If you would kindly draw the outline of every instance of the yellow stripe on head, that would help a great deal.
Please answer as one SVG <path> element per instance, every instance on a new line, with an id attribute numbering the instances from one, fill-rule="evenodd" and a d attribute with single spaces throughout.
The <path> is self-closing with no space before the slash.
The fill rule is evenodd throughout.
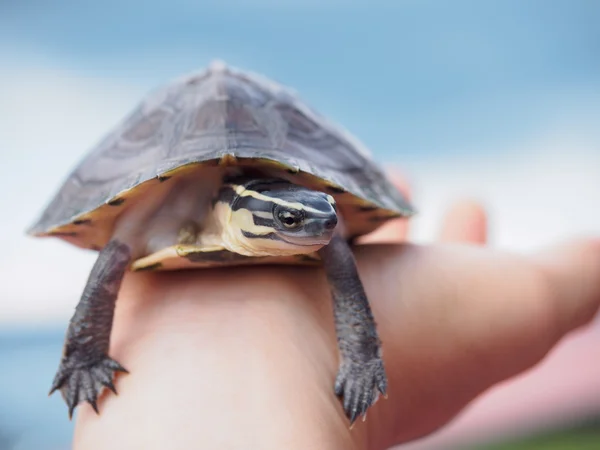
<path id="1" fill-rule="evenodd" d="M 268 179 L 237 183 L 233 182 L 224 186 L 217 201 L 223 206 L 228 205 L 230 211 L 228 223 L 223 223 L 223 245 L 235 251 L 248 255 L 262 256 L 269 255 L 287 255 L 311 253 L 328 243 L 332 236 L 337 222 L 337 217 L 334 199 L 328 194 L 292 184 L 288 181 Z"/>

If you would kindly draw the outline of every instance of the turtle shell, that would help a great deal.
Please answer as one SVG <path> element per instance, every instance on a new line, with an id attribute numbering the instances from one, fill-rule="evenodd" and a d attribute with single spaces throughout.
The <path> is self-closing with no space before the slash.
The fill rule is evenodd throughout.
<path id="1" fill-rule="evenodd" d="M 343 215 L 348 233 L 354 235 L 367 234 L 389 218 L 412 215 L 413 208 L 373 161 L 368 151 L 349 133 L 325 119 L 302 102 L 293 91 L 264 78 L 215 62 L 203 71 L 174 81 L 148 95 L 141 104 L 96 146 L 72 172 L 29 233 L 38 236 L 57 236 L 83 248 L 100 249 L 109 241 L 117 217 L 138 198 L 152 190 L 157 184 L 201 168 L 239 166 L 278 169 L 294 182 L 325 191 L 334 196 Z"/>

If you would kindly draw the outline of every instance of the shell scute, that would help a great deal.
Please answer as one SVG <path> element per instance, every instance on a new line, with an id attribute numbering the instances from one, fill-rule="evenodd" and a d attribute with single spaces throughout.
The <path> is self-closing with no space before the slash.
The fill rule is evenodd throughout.
<path id="1" fill-rule="evenodd" d="M 389 181 L 362 144 L 340 127 L 331 123 L 302 102 L 293 91 L 262 77 L 218 64 L 202 72 L 178 79 L 151 93 L 89 153 L 70 175 L 29 232 L 36 235 L 70 233 L 74 224 L 89 220 L 94 233 L 83 232 L 68 238 L 71 243 L 90 248 L 101 247 L 109 237 L 122 205 L 129 204 L 156 184 L 198 167 L 244 165 L 279 170 L 293 179 L 332 193 L 339 202 L 355 232 L 365 232 L 376 227 L 357 206 L 383 211 L 376 217 L 410 216 L 414 209 Z"/>

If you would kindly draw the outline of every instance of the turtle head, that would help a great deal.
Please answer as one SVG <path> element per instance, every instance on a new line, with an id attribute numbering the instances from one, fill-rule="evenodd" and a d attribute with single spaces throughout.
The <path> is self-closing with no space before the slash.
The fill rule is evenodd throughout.
<path id="1" fill-rule="evenodd" d="M 223 243 L 231 251 L 252 256 L 280 256 L 311 253 L 328 244 L 332 237 L 338 221 L 337 211 L 333 197 L 325 193 L 299 186 L 284 180 L 253 180 L 245 183 L 231 183 L 224 186 L 219 195 L 216 208 L 220 205 Z"/>

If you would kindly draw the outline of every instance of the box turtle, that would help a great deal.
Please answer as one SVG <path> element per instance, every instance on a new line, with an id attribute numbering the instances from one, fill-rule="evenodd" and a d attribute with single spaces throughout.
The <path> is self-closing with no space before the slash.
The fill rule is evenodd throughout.
<path id="1" fill-rule="evenodd" d="M 118 125 L 75 168 L 29 233 L 38 236 L 56 236 L 80 247 L 100 252 L 67 330 L 62 358 L 50 392 L 60 389 L 71 416 L 78 403 L 86 401 L 97 411 L 98 393 L 106 387 L 115 393 L 114 373 L 128 371 L 108 354 L 114 309 L 123 276 L 129 270 L 161 270 L 249 264 L 314 264 L 323 266 L 331 291 L 340 357 L 339 372 L 333 385 L 351 423 L 386 393 L 387 382 L 376 325 L 350 249 L 354 239 L 374 230 L 388 219 L 411 215 L 414 209 L 386 177 L 365 148 L 355 138 L 311 109 L 291 90 L 262 77 L 216 62 L 201 72 L 171 82 L 148 95 L 135 110 Z"/>

